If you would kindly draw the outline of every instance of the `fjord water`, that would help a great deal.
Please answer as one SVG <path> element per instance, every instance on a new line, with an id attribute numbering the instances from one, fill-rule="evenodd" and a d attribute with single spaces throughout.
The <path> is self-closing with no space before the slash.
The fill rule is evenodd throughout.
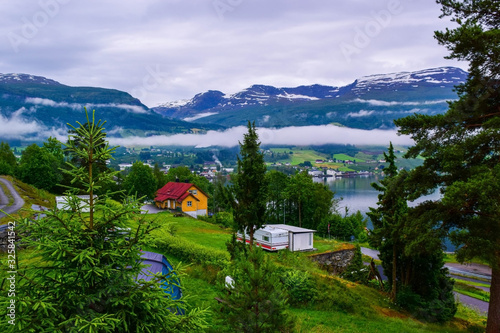
<path id="1" fill-rule="evenodd" d="M 383 176 L 375 175 L 370 175 L 368 176 L 363 176 L 345 177 L 337 178 L 333 177 L 327 178 L 314 178 L 314 181 L 323 183 L 329 187 L 335 194 L 335 199 L 342 199 L 338 204 L 337 211 L 344 216 L 347 208 L 348 214 L 355 213 L 359 210 L 365 217 L 370 207 L 377 208 L 378 195 L 380 192 L 376 191 L 371 185 L 372 183 L 377 182 L 383 179 Z M 437 200 L 441 197 L 439 191 L 437 191 L 432 194 L 419 199 L 413 202 L 409 202 L 410 207 L 426 200 Z M 444 243 L 447 251 L 453 251 L 454 247 L 447 238 Z M 368 229 L 372 229 L 372 222 L 368 219 L 367 225 Z"/>

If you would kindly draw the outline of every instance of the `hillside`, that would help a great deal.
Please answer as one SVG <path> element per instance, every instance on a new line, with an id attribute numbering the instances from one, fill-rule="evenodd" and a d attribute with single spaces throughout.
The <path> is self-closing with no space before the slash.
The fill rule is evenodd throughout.
<path id="1" fill-rule="evenodd" d="M 310 274 L 318 291 L 318 295 L 315 301 L 291 307 L 290 312 L 296 319 L 298 332 L 407 332 L 465 332 L 470 327 L 480 329 L 478 325 L 482 319 L 469 310 L 461 306 L 454 320 L 443 325 L 430 324 L 416 320 L 406 313 L 400 311 L 391 304 L 384 293 L 380 293 L 377 289 L 357 284 L 329 275 L 320 269 L 306 257 L 311 253 L 292 253 L 285 250 L 278 253 L 266 253 L 283 271 L 296 270 Z M 148 219 L 155 219 L 163 225 L 163 229 L 157 230 L 148 244 L 155 244 L 154 238 L 168 234 L 169 225 L 174 225 L 175 237 L 186 249 L 178 251 L 178 255 L 155 246 L 147 249 L 165 254 L 173 264 L 186 263 L 185 255 L 193 257 L 192 248 L 196 247 L 204 253 L 223 253 L 226 249 L 225 242 L 230 240 L 230 231 L 213 224 L 187 217 L 174 217 L 171 213 L 163 212 L 155 215 L 148 215 Z M 221 278 L 217 265 L 208 263 L 203 261 L 191 261 L 183 281 L 185 293 L 196 299 L 195 306 L 210 307 L 212 311 L 209 320 L 211 328 L 208 332 L 226 332 L 225 323 L 219 321 L 215 313 L 219 306 L 213 297 L 218 297 L 217 280 Z M 315 236 L 314 245 L 323 252 L 337 249 L 352 245 L 327 240 Z"/>
<path id="2" fill-rule="evenodd" d="M 228 127 L 246 124 L 247 120 L 255 120 L 258 126 L 273 127 L 317 125 L 336 123 L 349 127 L 366 129 L 383 128 L 393 128 L 393 120 L 415 112 L 430 114 L 443 113 L 447 108 L 447 100 L 457 99 L 457 95 L 453 90 L 455 86 L 465 81 L 467 73 L 456 67 L 441 67 L 412 72 L 372 75 L 357 79 L 351 84 L 341 87 L 318 85 L 283 88 L 261 85 L 254 85 L 240 92 L 230 95 L 214 90 L 198 94 L 189 100 L 166 103 L 151 109 L 165 116 L 207 124 L 218 124 Z"/>

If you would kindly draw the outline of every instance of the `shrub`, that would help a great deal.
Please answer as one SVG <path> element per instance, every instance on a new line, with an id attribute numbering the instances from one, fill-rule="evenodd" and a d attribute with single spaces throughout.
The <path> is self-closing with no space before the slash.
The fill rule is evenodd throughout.
<path id="1" fill-rule="evenodd" d="M 346 279 L 353 282 L 360 282 L 364 284 L 368 283 L 369 268 L 363 264 L 361 251 L 359 245 L 356 245 L 354 256 L 351 262 L 346 269 L 342 274 L 342 278 Z"/>
<path id="2" fill-rule="evenodd" d="M 304 272 L 296 270 L 289 270 L 283 275 L 282 279 L 285 289 L 288 292 L 290 304 L 295 305 L 304 304 L 314 300 L 317 294 L 317 290 L 310 276 L 307 272 Z"/>
<path id="3" fill-rule="evenodd" d="M 428 301 L 424 299 L 419 295 L 414 292 L 408 287 L 402 287 L 398 292 L 396 299 L 397 304 L 410 312 L 419 319 L 425 320 L 429 322 L 438 322 L 440 323 L 445 322 L 453 318 L 457 310 L 457 306 L 453 298 L 447 297 L 442 297 Z M 447 293 L 445 289 L 442 296 L 446 296 Z"/>

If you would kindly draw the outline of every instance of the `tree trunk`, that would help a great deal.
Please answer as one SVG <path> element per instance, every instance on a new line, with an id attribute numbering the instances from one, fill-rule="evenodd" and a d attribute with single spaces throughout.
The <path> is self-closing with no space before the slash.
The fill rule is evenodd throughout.
<path id="1" fill-rule="evenodd" d="M 487 322 L 486 333 L 496 333 L 500 332 L 500 255 L 497 255 L 497 261 L 496 265 L 492 265 L 492 276 L 490 292 L 490 298 L 488 310 L 488 315 Z"/>
<path id="2" fill-rule="evenodd" d="M 302 221 L 301 216 L 301 201 L 299 201 L 299 227 L 301 227 L 301 219 Z"/>
<path id="3" fill-rule="evenodd" d="M 93 229 L 93 217 L 94 213 L 93 192 L 93 176 L 92 172 L 93 160 L 93 138 L 91 133 L 91 137 L 89 139 L 89 159 L 88 163 L 89 171 L 89 190 L 90 188 L 89 195 L 90 195 L 89 202 L 89 207 L 90 213 L 89 217 L 90 223 L 89 222 L 90 228 L 92 231 Z"/>
<path id="4" fill-rule="evenodd" d="M 397 253 L 396 244 L 393 244 L 392 273 L 392 288 L 390 296 L 391 300 L 394 301 L 396 300 L 397 282 L 397 274 L 396 270 L 397 266 L 396 261 L 397 263 Z"/>
<path id="5" fill-rule="evenodd" d="M 255 228 L 251 227 L 249 229 L 249 239 L 250 237 L 249 242 L 250 242 L 249 244 L 251 250 L 253 246 L 254 234 L 254 229 Z"/>

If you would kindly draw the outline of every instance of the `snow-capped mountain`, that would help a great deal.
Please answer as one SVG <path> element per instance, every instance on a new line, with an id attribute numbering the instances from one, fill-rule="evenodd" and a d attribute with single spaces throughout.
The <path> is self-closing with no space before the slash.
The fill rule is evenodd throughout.
<path id="1" fill-rule="evenodd" d="M 418 71 L 371 75 L 357 79 L 352 84 L 341 87 L 320 85 L 302 86 L 290 88 L 280 88 L 263 85 L 254 85 L 240 92 L 230 95 L 214 90 L 198 94 L 190 100 L 166 103 L 154 108 L 154 111 L 163 115 L 189 121 L 193 121 L 231 126 L 244 124 L 248 119 L 260 121 L 260 126 L 278 126 L 320 124 L 335 122 L 351 126 L 353 118 L 361 118 L 367 115 L 374 115 L 376 110 L 366 110 L 366 106 L 373 107 L 386 106 L 385 114 L 407 113 L 412 110 L 433 113 L 446 111 L 446 99 L 456 99 L 453 87 L 465 81 L 468 73 L 458 68 L 452 67 L 442 67 Z M 392 120 L 395 116 L 387 122 L 383 122 L 380 126 L 392 126 Z M 435 106 L 418 109 L 419 104 Z"/>
<path id="2" fill-rule="evenodd" d="M 18 74 L 14 73 L 2 74 L 0 72 L 0 84 L 32 83 L 36 84 L 55 85 L 60 85 L 60 83 L 56 81 L 44 77 L 25 74 Z"/>
<path id="3" fill-rule="evenodd" d="M 208 129 L 220 129 L 218 125 L 199 125 L 164 117 L 152 111 L 137 99 L 123 91 L 93 87 L 72 87 L 44 77 L 25 74 L 0 74 L 0 141 L 7 139 L 25 140 L 32 141 L 43 140 L 50 136 L 64 136 L 68 130 L 67 122 L 75 125 L 75 121 L 86 122 L 84 108 L 97 111 L 96 116 L 107 121 L 107 132 L 108 136 L 130 135 L 136 133 L 147 135 L 152 135 L 160 133 L 187 133 L 194 127 L 198 131 Z"/>

